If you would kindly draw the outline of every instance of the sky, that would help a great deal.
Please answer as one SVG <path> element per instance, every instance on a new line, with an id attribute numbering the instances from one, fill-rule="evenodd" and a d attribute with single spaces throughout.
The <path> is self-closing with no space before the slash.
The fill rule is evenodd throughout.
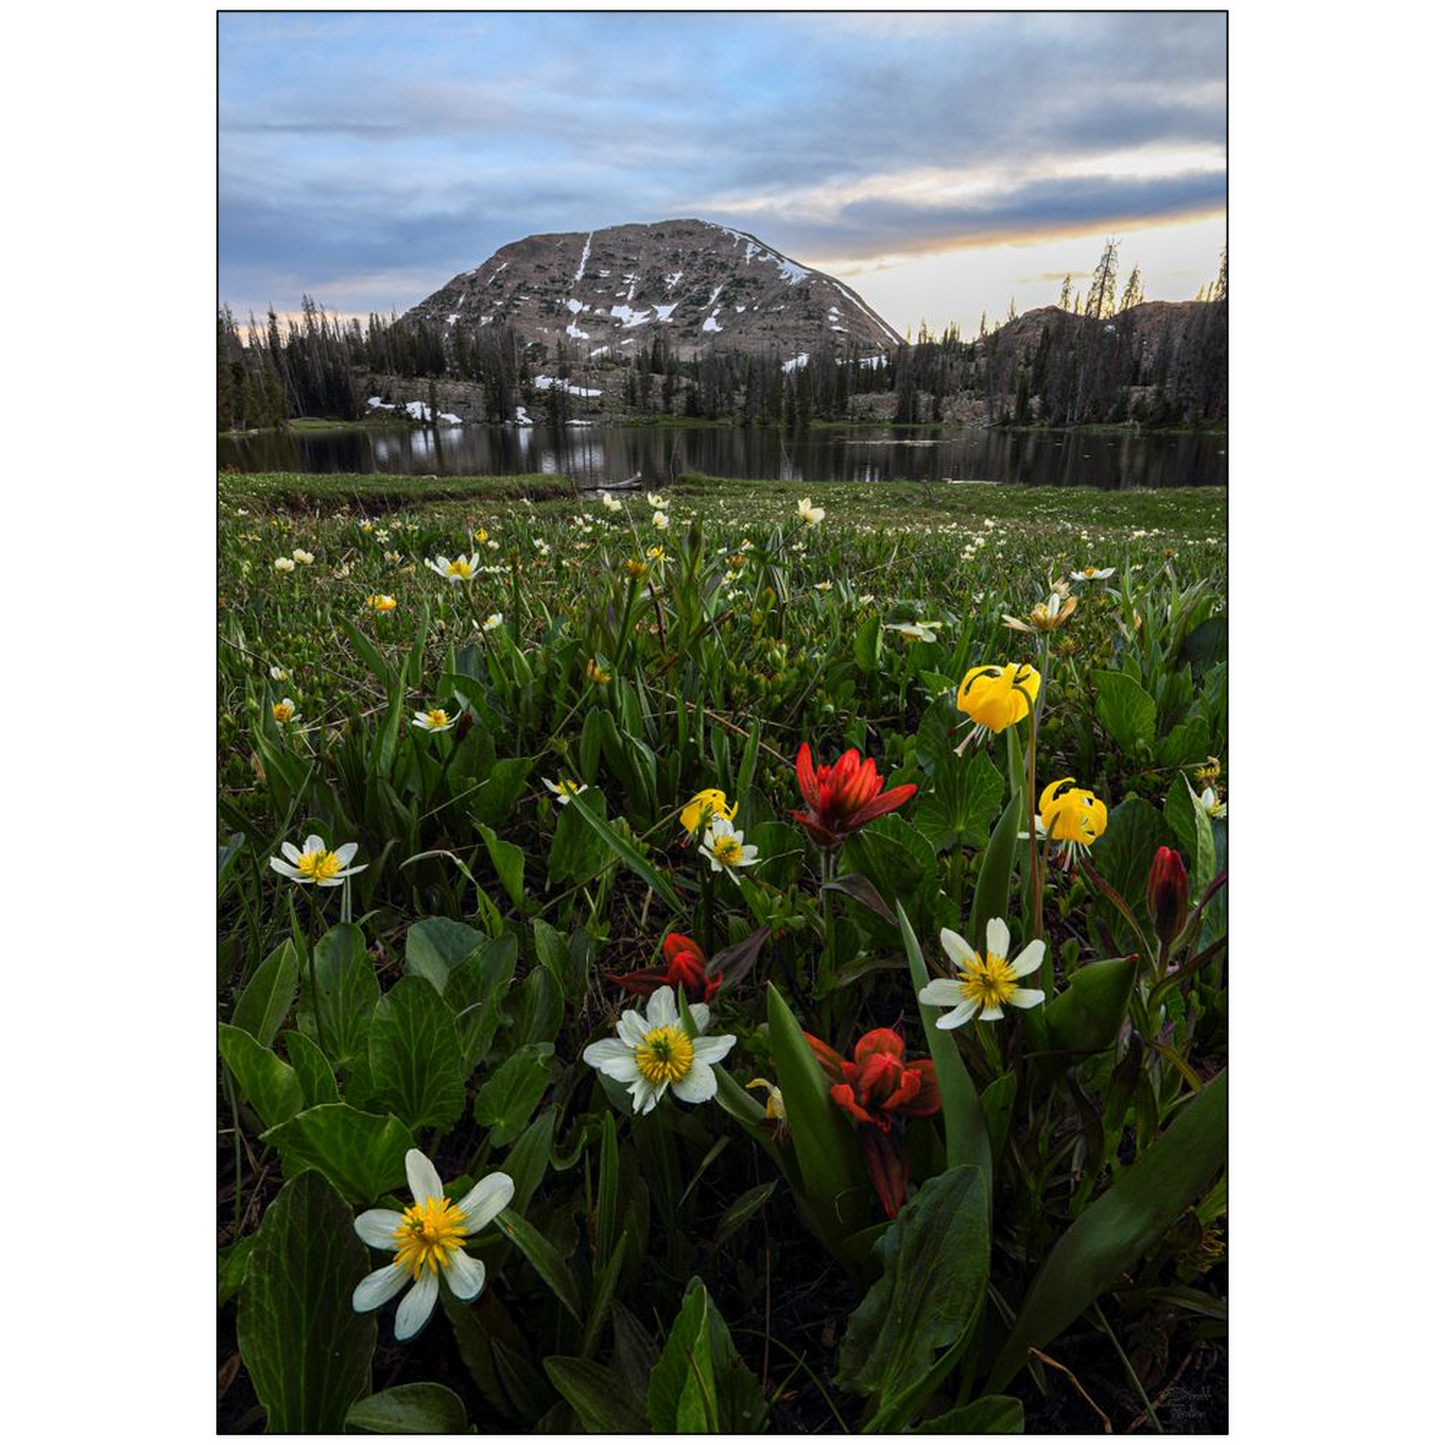
<path id="1" fill-rule="evenodd" d="M 694 216 L 748 231 L 793 258 L 843 279 L 895 327 L 965 325 L 1057 301 L 1064 275 L 1088 277 L 1109 235 L 1119 238 L 1122 273 L 1138 264 L 1148 300 L 1189 300 L 1215 275 L 1225 238 L 1226 158 L 1225 17 L 1221 14 L 379 14 L 222 14 L 219 18 L 219 296 L 239 314 L 296 311 L 303 292 L 342 315 L 400 312 L 525 235 Z"/>

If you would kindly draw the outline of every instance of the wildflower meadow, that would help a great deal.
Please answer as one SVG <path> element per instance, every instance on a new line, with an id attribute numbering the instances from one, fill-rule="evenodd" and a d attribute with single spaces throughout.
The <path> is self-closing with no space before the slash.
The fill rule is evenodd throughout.
<path id="1" fill-rule="evenodd" d="M 582 494 L 563 477 L 423 478 L 223 474 L 219 510 L 218 1232 L 222 1430 L 422 1432 L 992 1432 L 1169 1426 L 1180 1389 L 1208 1410 L 1225 1361 L 1228 767 L 1225 497 L 1221 490 L 1119 492 L 970 485 L 747 482 L 687 476 L 653 492 Z"/>

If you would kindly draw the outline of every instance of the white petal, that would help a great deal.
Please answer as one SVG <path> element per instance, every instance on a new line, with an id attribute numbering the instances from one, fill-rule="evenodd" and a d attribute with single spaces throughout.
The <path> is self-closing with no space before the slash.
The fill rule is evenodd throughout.
<path id="1" fill-rule="evenodd" d="M 973 1018 L 978 1008 L 978 1002 L 975 998 L 964 1001 L 951 1011 L 935 1019 L 935 1026 L 941 1029 L 951 1029 L 959 1027 L 968 1022 Z"/>
<path id="2" fill-rule="evenodd" d="M 931 1007 L 952 1008 L 957 1006 L 962 995 L 958 981 L 947 979 L 933 979 L 918 992 L 918 1001 Z"/>
<path id="3" fill-rule="evenodd" d="M 710 1007 L 705 1003 L 695 1003 L 690 1005 L 692 1017 L 698 1033 L 704 1033 L 709 1025 L 710 1017 Z"/>
<path id="4" fill-rule="evenodd" d="M 422 1204 L 429 1198 L 439 1199 L 445 1197 L 442 1182 L 433 1164 L 420 1150 L 413 1148 L 408 1151 L 405 1157 L 405 1168 L 408 1183 L 416 1203 Z"/>
<path id="5" fill-rule="evenodd" d="M 487 1225 L 510 1203 L 516 1188 L 513 1179 L 504 1172 L 495 1172 L 484 1177 L 457 1205 L 465 1218 L 465 1233 L 475 1234 Z"/>
<path id="6" fill-rule="evenodd" d="M 429 1319 L 437 1301 L 439 1290 L 438 1277 L 425 1269 L 420 1278 L 402 1299 L 395 1318 L 395 1336 L 399 1343 L 411 1339 L 422 1329 Z"/>
<path id="7" fill-rule="evenodd" d="M 634 1047 L 642 1042 L 648 1030 L 647 1024 L 640 1013 L 633 1009 L 624 1010 L 617 1028 L 617 1033 L 620 1041 L 630 1046 Z"/>
<path id="8" fill-rule="evenodd" d="M 734 1035 L 723 1035 L 695 1039 L 693 1046 L 693 1056 L 695 1063 L 701 1063 L 709 1066 L 722 1060 L 737 1041 Z"/>
<path id="9" fill-rule="evenodd" d="M 365 1276 L 353 1292 L 352 1306 L 355 1311 L 364 1312 L 378 1308 L 399 1293 L 409 1281 L 408 1273 L 390 1262 Z"/>
<path id="10" fill-rule="evenodd" d="M 307 837 L 305 841 L 303 851 L 308 853 L 321 852 L 325 852 L 325 843 L 321 837 L 313 834 Z"/>
<path id="11" fill-rule="evenodd" d="M 995 1004 L 984 1008 L 979 1016 L 984 1020 L 995 1020 L 1003 1018 L 1003 1010 L 999 1005 Z"/>
<path id="12" fill-rule="evenodd" d="M 589 1045 L 583 1052 L 583 1061 L 603 1074 L 620 1082 L 631 1084 L 640 1077 L 634 1048 L 616 1039 L 605 1039 Z"/>
<path id="13" fill-rule="evenodd" d="M 485 1284 L 485 1268 L 482 1262 L 472 1257 L 462 1250 L 452 1253 L 446 1275 L 446 1282 L 449 1289 L 459 1300 L 470 1301 L 480 1294 Z"/>
<path id="14" fill-rule="evenodd" d="M 990 919 L 986 928 L 986 947 L 988 952 L 1001 959 L 1006 959 L 1009 945 L 1009 931 L 1006 921 L 1000 918 Z"/>
<path id="15" fill-rule="evenodd" d="M 359 843 L 351 842 L 338 847 L 335 851 L 336 856 L 343 868 L 347 866 L 358 851 Z"/>
<path id="16" fill-rule="evenodd" d="M 292 863 L 298 862 L 301 855 L 301 852 L 296 845 L 289 842 L 284 842 L 280 845 L 282 855 Z"/>
<path id="17" fill-rule="evenodd" d="M 367 1244 L 380 1249 L 395 1250 L 394 1232 L 402 1224 L 402 1217 L 398 1212 L 385 1209 L 373 1209 L 365 1212 L 354 1220 L 355 1233 Z"/>
<path id="18" fill-rule="evenodd" d="M 1043 1002 L 1046 994 L 1041 990 L 1035 989 L 1016 989 L 1010 996 L 1008 1001 L 1012 1006 L 1023 1009 L 1031 1008 Z"/>
<path id="19" fill-rule="evenodd" d="M 717 1080 L 713 1070 L 710 1066 L 697 1060 L 695 1055 L 693 1064 L 688 1073 L 680 1080 L 673 1084 L 673 1091 L 680 1100 L 690 1103 L 701 1103 L 713 1097 L 717 1091 Z"/>
<path id="20" fill-rule="evenodd" d="M 325 887 L 342 887 L 343 879 L 339 874 L 328 879 L 319 879 L 315 880 L 318 886 Z"/>
<path id="21" fill-rule="evenodd" d="M 302 877 L 299 871 L 273 856 L 269 861 L 272 869 L 286 877 L 298 880 Z"/>
<path id="22" fill-rule="evenodd" d="M 1030 942 L 1013 962 L 1012 966 L 1015 977 L 1023 977 L 1033 973 L 1041 966 L 1045 955 L 1046 947 L 1045 942 L 1036 939 Z"/>
<path id="23" fill-rule="evenodd" d="M 664 1086 L 654 1086 L 640 1076 L 632 1085 L 630 1090 L 634 1103 L 635 1112 L 641 1114 L 650 1113 L 656 1106 L 664 1090 Z"/>
<path id="24" fill-rule="evenodd" d="M 968 964 L 976 964 L 978 960 L 977 954 L 963 937 L 951 929 L 943 929 L 940 933 L 940 941 L 945 952 L 952 962 L 961 968 Z"/>
<path id="25" fill-rule="evenodd" d="M 647 1021 L 654 1027 L 662 1027 L 677 1023 L 679 1019 L 674 993 L 671 987 L 665 985 L 654 991 L 647 1004 Z"/>

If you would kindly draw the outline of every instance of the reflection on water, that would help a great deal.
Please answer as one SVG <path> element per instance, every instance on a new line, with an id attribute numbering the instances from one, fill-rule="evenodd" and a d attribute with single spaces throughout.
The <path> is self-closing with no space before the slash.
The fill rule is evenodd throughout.
<path id="1" fill-rule="evenodd" d="M 1139 437 L 1057 432 L 1010 433 L 979 430 L 943 437 L 921 430 L 859 426 L 786 433 L 776 428 L 716 426 L 676 427 L 572 426 L 557 429 L 474 426 L 427 429 L 358 428 L 334 432 L 261 435 L 219 439 L 218 465 L 236 470 L 461 475 L 565 473 L 585 485 L 600 485 L 640 474 L 648 484 L 685 471 L 737 477 L 816 481 L 958 480 L 1030 485 L 1080 485 L 1107 489 L 1227 484 L 1226 435 Z"/>

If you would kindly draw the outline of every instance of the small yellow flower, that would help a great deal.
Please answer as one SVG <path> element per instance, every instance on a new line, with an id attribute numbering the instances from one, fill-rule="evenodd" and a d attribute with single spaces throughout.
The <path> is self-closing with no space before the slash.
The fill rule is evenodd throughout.
<path id="1" fill-rule="evenodd" d="M 1038 695 L 1040 679 L 1037 669 L 1026 663 L 1019 664 L 975 666 L 966 673 L 957 693 L 956 706 L 980 728 L 998 734 L 1027 718 Z"/>
<path id="2" fill-rule="evenodd" d="M 372 594 L 366 598 L 366 604 L 375 611 L 379 613 L 389 612 L 395 609 L 398 605 L 395 597 L 385 594 Z"/>
<path id="3" fill-rule="evenodd" d="M 599 686 L 606 686 L 612 679 L 612 675 L 600 667 L 594 659 L 589 659 L 587 663 L 586 675 L 589 682 Z"/>
<path id="4" fill-rule="evenodd" d="M 1107 806 L 1088 789 L 1065 786 L 1075 781 L 1069 777 L 1050 784 L 1040 797 L 1039 813 L 1035 820 L 1038 831 L 1057 844 L 1070 862 L 1075 860 L 1080 849 L 1086 851 L 1106 832 L 1108 813 Z"/>
<path id="5" fill-rule="evenodd" d="M 759 1077 L 750 1081 L 745 1087 L 749 1089 L 759 1088 L 766 1091 L 765 1119 L 777 1127 L 778 1132 L 787 1132 L 787 1117 L 784 1099 L 780 1087 L 764 1078 Z"/>
<path id="6" fill-rule="evenodd" d="M 812 506 L 811 497 L 805 497 L 799 500 L 797 509 L 800 519 L 809 527 L 818 526 L 826 515 L 824 508 Z"/>
<path id="7" fill-rule="evenodd" d="M 490 534 L 484 526 L 479 526 L 473 534 L 473 539 L 480 544 L 484 544 L 488 542 L 490 538 Z"/>
<path id="8" fill-rule="evenodd" d="M 738 805 L 734 803 L 729 807 L 725 794 L 721 789 L 712 788 L 699 791 L 681 811 L 680 822 L 684 831 L 691 835 L 710 817 L 719 817 L 730 821 L 735 817 Z"/>
<path id="9" fill-rule="evenodd" d="M 1218 759 L 1212 755 L 1207 758 L 1206 764 L 1194 770 L 1194 781 L 1202 787 L 1209 787 L 1218 782 L 1221 775 L 1221 765 Z"/>
<path id="10" fill-rule="evenodd" d="M 1003 618 L 1004 626 L 1027 633 L 1051 632 L 1064 625 L 1077 608 L 1077 598 L 1070 596 L 1062 596 L 1056 587 L 1045 602 L 1038 603 L 1031 611 L 1027 621 L 1005 614 Z"/>
<path id="11" fill-rule="evenodd" d="M 629 558 L 623 565 L 629 577 L 636 579 L 646 574 L 647 564 L 639 559 Z"/>
<path id="12" fill-rule="evenodd" d="M 659 545 L 647 549 L 647 556 L 651 561 L 660 562 L 665 558 L 665 549 Z"/>
<path id="13" fill-rule="evenodd" d="M 295 717 L 297 710 L 296 705 L 291 698 L 286 697 L 272 704 L 272 711 L 275 721 L 280 724 L 284 724 L 290 721 Z"/>

